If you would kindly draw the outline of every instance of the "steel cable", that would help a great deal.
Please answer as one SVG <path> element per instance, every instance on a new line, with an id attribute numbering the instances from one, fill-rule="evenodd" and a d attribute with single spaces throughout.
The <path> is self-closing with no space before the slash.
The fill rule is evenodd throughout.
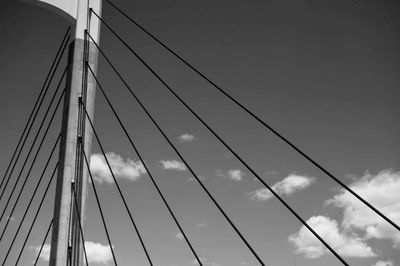
<path id="1" fill-rule="evenodd" d="M 109 0 L 104 0 L 108 3 L 139 28 L 168 51 L 182 62 L 205 80 L 214 87 L 220 92 L 243 110 L 252 117 L 263 126 L 270 131 L 281 140 L 288 145 L 312 164 L 319 169 L 342 187 L 351 194 L 363 203 L 378 215 L 395 228 L 400 231 L 400 226 L 395 223 L 358 194 L 352 189 L 345 184 L 331 173 L 325 168 L 316 161 L 309 156 L 292 142 L 267 123 L 263 121 L 260 117 L 246 107 L 218 85 L 206 76 L 199 70 L 184 59 L 155 36 L 138 23 L 119 8 Z M 91 12 L 95 13 L 92 9 Z"/>
<path id="2" fill-rule="evenodd" d="M 38 112 L 35 112 L 36 108 L 39 110 L 43 101 L 39 100 L 42 99 L 46 96 L 44 94 L 42 98 L 42 94 L 45 90 L 46 85 L 52 72 L 54 66 L 61 51 L 65 52 L 64 51 L 63 47 L 65 47 L 68 42 L 69 38 L 69 36 L 68 35 L 71 27 L 69 26 L 66 31 L 63 38 L 61 43 L 54 58 L 51 66 L 47 74 L 44 82 L 35 102 L 34 106 L 32 110 L 26 123 L 22 133 L 19 139 L 17 146 L 16 146 L 10 161 L 4 174 L 4 175 L 0 184 L 0 188 L 2 187 L 3 183 L 5 180 L 8 172 L 12 163 L 23 138 L 25 134 L 29 124 L 34 123 L 36 117 L 35 115 L 32 121 L 31 121 L 33 114 Z M 22 150 L 25 143 L 21 146 L 21 150 Z M 30 131 L 29 129 L 27 136 L 29 135 Z M 64 43 L 66 39 L 66 44 L 64 44 Z M 18 160 L 19 156 L 18 156 L 16 161 Z M 50 80 L 49 84 L 52 81 Z"/>

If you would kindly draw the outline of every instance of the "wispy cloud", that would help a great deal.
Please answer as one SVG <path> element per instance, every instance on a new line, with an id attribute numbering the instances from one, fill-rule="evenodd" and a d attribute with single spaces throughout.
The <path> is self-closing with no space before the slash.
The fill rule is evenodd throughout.
<path id="1" fill-rule="evenodd" d="M 8 216 L 7 215 L 7 220 L 10 220 L 10 222 L 13 222 L 17 220 L 15 217 L 11 216 L 12 217 Z"/>
<path id="2" fill-rule="evenodd" d="M 244 172 L 238 169 L 231 169 L 226 171 L 220 170 L 222 169 L 217 169 L 215 172 L 215 173 L 218 177 L 227 178 L 234 181 L 242 181 L 245 174 Z"/>
<path id="3" fill-rule="evenodd" d="M 196 227 L 199 228 L 205 228 L 207 224 L 204 222 L 196 224 Z"/>
<path id="4" fill-rule="evenodd" d="M 108 152 L 106 156 L 109 162 L 113 172 L 116 178 L 120 179 L 124 179 L 128 180 L 133 181 L 137 180 L 141 175 L 147 173 L 141 161 L 135 161 L 129 158 L 125 159 L 119 155 L 112 152 Z M 114 183 L 112 176 L 105 159 L 103 155 L 99 154 L 92 154 L 90 162 L 90 167 L 94 180 L 100 183 L 104 182 L 109 183 Z"/>
<path id="5" fill-rule="evenodd" d="M 245 173 L 240 170 L 234 169 L 230 170 L 229 170 L 227 174 L 228 174 L 228 176 L 231 180 L 240 181 L 243 179 L 244 174 Z"/>
<path id="6" fill-rule="evenodd" d="M 182 171 L 186 171 L 187 169 L 184 163 L 181 162 L 176 160 L 160 160 L 160 162 L 162 166 L 163 169 L 170 170 Z"/>
<path id="7" fill-rule="evenodd" d="M 208 179 L 205 177 L 200 175 L 200 176 L 197 177 L 201 180 L 199 181 L 205 181 Z M 188 181 L 192 181 L 190 182 L 195 181 L 197 180 L 192 176 L 188 178 Z"/>
<path id="8" fill-rule="evenodd" d="M 183 134 L 179 136 L 178 135 L 178 140 L 183 143 L 186 142 L 190 142 L 196 139 L 197 138 L 193 135 L 188 133 L 184 133 L 186 134 Z"/>
<path id="9" fill-rule="evenodd" d="M 260 188 L 262 189 L 257 189 L 257 190 L 245 193 L 246 197 L 251 200 L 254 201 L 266 201 L 273 197 L 273 194 L 266 188 Z"/>
<path id="10" fill-rule="evenodd" d="M 49 261 L 50 256 L 50 252 L 51 246 L 50 244 L 44 244 L 40 254 L 39 257 L 39 259 L 46 261 Z M 35 257 L 37 256 L 40 250 L 41 246 L 37 246 L 33 247 L 32 246 L 29 248 L 35 251 Z"/>
<path id="11" fill-rule="evenodd" d="M 271 170 L 273 171 L 268 171 L 264 174 L 269 177 L 274 176 L 276 176 L 278 172 L 275 170 Z"/>
<path id="12" fill-rule="evenodd" d="M 371 247 L 366 244 L 361 238 L 351 235 L 339 230 L 338 224 L 336 221 L 324 216 L 312 216 L 306 223 L 330 245 L 339 255 L 347 257 L 372 257 L 376 256 Z M 306 258 L 315 259 L 329 252 L 321 242 L 304 226 L 302 226 L 298 233 L 294 234 L 289 237 L 289 241 L 295 246 L 295 252 L 299 254 L 303 254 Z"/>
<path id="13" fill-rule="evenodd" d="M 85 244 L 86 253 L 87 253 L 88 262 L 91 263 L 106 264 L 113 259 L 110 247 L 109 245 L 102 245 L 101 243 L 97 243 L 89 241 L 86 241 Z M 39 258 L 44 261 L 49 261 L 51 245 L 49 244 L 45 244 L 40 254 Z M 40 246 L 36 246 L 34 247 L 30 247 L 30 249 L 32 249 L 36 252 L 35 255 L 36 257 L 40 250 Z"/>
<path id="14" fill-rule="evenodd" d="M 294 192 L 302 190 L 308 187 L 315 182 L 315 178 L 293 174 L 292 174 L 284 179 L 274 184 L 271 188 L 279 195 L 292 195 Z M 262 188 L 251 192 L 246 193 L 246 195 L 250 200 L 257 201 L 266 201 L 273 197 L 273 194 L 266 188 Z"/>

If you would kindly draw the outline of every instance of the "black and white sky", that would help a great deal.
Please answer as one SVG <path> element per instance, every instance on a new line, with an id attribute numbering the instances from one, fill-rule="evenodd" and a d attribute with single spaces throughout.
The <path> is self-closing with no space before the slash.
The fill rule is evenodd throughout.
<path id="1" fill-rule="evenodd" d="M 237 99 L 393 220 L 400 225 L 400 153 L 399 149 L 400 43 L 400 2 L 393 0 L 202 0 L 113 0 L 124 10 Z M 394 229 L 294 151 L 138 30 L 109 5 L 103 3 L 103 17 L 232 147 L 286 201 L 352 266 L 400 266 L 400 233 Z M 102 27 L 100 44 L 174 143 L 267 265 L 276 266 L 334 266 L 342 264 L 321 245 L 281 203 L 263 188 L 262 184 L 197 121 L 135 58 L 106 28 Z M 127 92 L 105 60 L 100 57 L 98 75 L 147 163 L 205 266 L 259 265 L 254 258 L 179 159 Z M 0 3 L 0 119 L 1 123 L 0 154 L 0 169 L 3 174 L 68 23 L 60 16 L 47 10 L 18 1 L 4 0 Z M 99 92 L 96 96 L 95 126 L 156 266 L 185 266 L 196 265 L 194 258 L 151 183 L 137 156 Z M 146 259 L 108 171 L 98 145 L 94 142 L 91 163 L 119 265 L 147 265 Z M 85 236 L 92 265 L 113 265 L 93 193 L 90 188 Z M 44 150 L 33 170 L 26 189 L 0 245 L 0 258 L 3 259 L 47 156 L 60 128 L 59 118 L 50 131 Z M 51 189 L 34 231 L 23 254 L 20 265 L 32 265 L 52 215 L 54 190 Z M 20 236 L 5 265 L 13 265 L 24 238 Z M 47 244 L 39 265 L 46 265 L 49 248 Z M 53 88 L 61 72 L 62 65 L 57 73 Z M 19 174 L 16 169 L 12 181 Z M 22 231 L 27 232 L 28 221 Z"/>

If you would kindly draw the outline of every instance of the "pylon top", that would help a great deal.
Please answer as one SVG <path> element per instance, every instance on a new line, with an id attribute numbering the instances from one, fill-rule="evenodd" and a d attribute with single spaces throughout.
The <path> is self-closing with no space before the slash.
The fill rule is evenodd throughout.
<path id="1" fill-rule="evenodd" d="M 98 42 L 99 36 L 99 23 L 98 19 L 91 18 L 90 23 L 87 22 L 88 17 L 89 7 L 93 9 L 97 14 L 101 14 L 101 4 L 102 0 L 23 0 L 23 1 L 49 9 L 67 19 L 71 23 L 76 23 L 76 33 L 75 37 L 79 39 L 84 39 L 84 30 L 90 25 L 89 31 L 92 37 Z"/>
<path id="2" fill-rule="evenodd" d="M 24 0 L 24 2 L 32 3 L 33 4 L 47 8 L 59 14 L 64 17 L 70 21 L 76 20 L 77 16 L 78 2 L 80 0 Z"/>

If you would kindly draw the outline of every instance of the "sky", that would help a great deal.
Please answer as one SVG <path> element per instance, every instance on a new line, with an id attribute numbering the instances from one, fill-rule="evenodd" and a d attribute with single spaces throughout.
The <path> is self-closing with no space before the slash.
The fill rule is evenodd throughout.
<path id="1" fill-rule="evenodd" d="M 400 163 L 398 114 L 400 55 L 400 5 L 397 1 L 347 0 L 253 0 L 249 1 L 229 0 L 208 1 L 114 0 L 115 3 L 270 125 L 398 224 L 400 224 Z M 156 44 L 104 2 L 103 17 L 230 146 L 352 266 L 400 266 L 400 233 L 347 193 L 337 184 Z M 263 185 L 164 88 L 106 28 L 101 27 L 101 46 L 193 169 L 265 263 L 272 266 L 334 266 L 342 264 L 322 246 L 280 202 L 264 189 Z M 260 265 L 215 207 L 202 189 L 130 95 L 104 59 L 99 57 L 98 78 L 110 97 L 151 172 L 204 264 L 210 266 Z M 3 0 L 0 6 L 0 73 L 1 77 L 0 104 L 0 170 L 4 173 L 64 32 L 69 24 L 65 19 L 48 10 L 18 1 Z M 137 156 L 127 140 L 101 94 L 97 92 L 94 124 L 155 266 L 196 266 L 194 258 L 157 193 Z M 149 265 L 117 192 L 98 145 L 93 142 L 91 166 L 119 265 Z M 14 214 L 10 217 L 10 206 L 0 224 L 2 231 L 9 216 L 9 225 L 0 245 L 0 259 L 3 259 L 61 126 L 59 111 Z M 113 265 L 112 259 L 93 193 L 90 187 L 85 237 L 91 265 Z M 54 191 L 53 184 L 18 265 L 32 265 L 53 213 Z M 25 224 L 5 265 L 14 265 L 44 188 L 57 159 L 53 157 Z M 48 238 L 39 265 L 46 265 L 49 248 Z M 53 92 L 65 64 L 64 59 L 50 88 Z M 13 185 L 22 165 L 20 161 L 11 179 Z M 0 201 L 1 211 L 6 201 L 4 197 Z M 28 165 L 20 176 L 27 176 Z"/>

